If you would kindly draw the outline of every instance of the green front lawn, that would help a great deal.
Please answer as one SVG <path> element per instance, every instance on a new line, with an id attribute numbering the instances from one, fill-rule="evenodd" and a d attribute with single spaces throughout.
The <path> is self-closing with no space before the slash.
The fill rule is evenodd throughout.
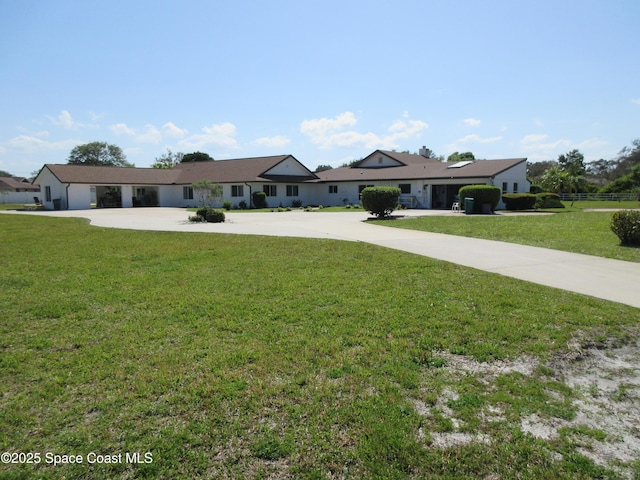
<path id="1" fill-rule="evenodd" d="M 393 220 L 377 220 L 372 222 L 380 225 L 495 240 L 567 251 L 640 263 L 640 249 L 620 246 L 618 237 L 610 230 L 612 212 L 582 212 L 583 208 L 593 208 L 580 206 L 573 209 L 555 209 L 553 216 L 540 213 L 520 216 L 480 215 L 430 216 Z"/>
<path id="2" fill-rule="evenodd" d="M 533 414 L 545 418 L 574 419 L 574 392 L 560 381 L 564 372 L 540 367 L 527 377 L 512 371 L 480 381 L 473 375 L 457 377 L 448 369 L 444 353 L 481 361 L 529 356 L 546 360 L 565 352 L 572 340 L 584 344 L 627 343 L 637 337 L 640 310 L 363 243 L 311 239 L 208 234 L 131 231 L 90 227 L 85 220 L 2 214 L 0 228 L 3 261 L 0 276 L 0 451 L 41 453 L 40 464 L 0 464 L 1 478 L 517 478 L 615 478 L 615 473 L 581 455 L 574 437 L 566 435 L 545 442 L 521 431 L 521 420 Z M 481 434 L 486 440 L 445 448 L 433 443 L 437 433 Z M 90 453 L 115 456 L 138 452 L 152 463 L 86 463 Z M 44 454 L 81 455 L 85 463 L 54 466 L 45 462 Z M 504 414 L 487 417 L 489 407 Z M 632 471 L 640 475 L 640 465 L 631 464 Z M 447 399 L 452 390 L 459 397 Z"/>

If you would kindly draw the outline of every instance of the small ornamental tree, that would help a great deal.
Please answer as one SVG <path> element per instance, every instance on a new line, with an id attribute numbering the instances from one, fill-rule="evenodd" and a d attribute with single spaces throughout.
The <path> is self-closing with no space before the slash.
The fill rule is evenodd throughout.
<path id="1" fill-rule="evenodd" d="M 367 187 L 361 191 L 361 202 L 364 209 L 379 218 L 384 218 L 389 216 L 396 208 L 398 204 L 398 199 L 401 192 L 399 188 L 395 187 Z"/>
<path id="2" fill-rule="evenodd" d="M 205 179 L 197 182 L 193 182 L 191 186 L 198 198 L 200 206 L 205 206 L 212 203 L 216 200 L 222 197 L 223 191 L 222 186 L 218 184 L 214 184 L 210 181 Z"/>

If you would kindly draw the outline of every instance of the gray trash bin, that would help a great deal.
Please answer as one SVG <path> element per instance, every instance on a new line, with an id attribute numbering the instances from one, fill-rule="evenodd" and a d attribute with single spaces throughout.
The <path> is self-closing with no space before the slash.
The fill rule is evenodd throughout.
<path id="1" fill-rule="evenodd" d="M 57 198 L 59 199 L 53 199 L 53 204 L 54 210 L 60 210 L 61 208 L 61 199 Z"/>
<path id="2" fill-rule="evenodd" d="M 474 209 L 474 198 L 464 198 L 464 206 L 465 214 L 472 214 Z"/>

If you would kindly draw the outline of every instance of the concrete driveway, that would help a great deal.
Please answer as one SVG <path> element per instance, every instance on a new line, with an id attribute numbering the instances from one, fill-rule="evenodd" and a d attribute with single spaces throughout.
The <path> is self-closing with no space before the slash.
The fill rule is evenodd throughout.
<path id="1" fill-rule="evenodd" d="M 629 262 L 494 241 L 401 229 L 374 225 L 363 222 L 370 217 L 368 213 L 361 211 L 342 213 L 294 211 L 266 213 L 226 212 L 226 222 L 217 224 L 188 222 L 187 217 L 194 214 L 183 209 L 173 208 L 134 208 L 128 209 L 108 209 L 25 212 L 19 214 L 88 218 L 93 226 L 127 229 L 302 237 L 364 242 L 446 261 L 498 274 L 625 304 L 640 308 L 640 263 Z M 430 215 L 464 215 L 445 211 L 408 210 L 397 213 L 406 217 Z"/>

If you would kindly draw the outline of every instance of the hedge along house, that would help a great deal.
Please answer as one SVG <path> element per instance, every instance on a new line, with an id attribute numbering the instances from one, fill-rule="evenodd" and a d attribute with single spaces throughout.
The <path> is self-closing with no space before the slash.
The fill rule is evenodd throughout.
<path id="1" fill-rule="evenodd" d="M 94 203 L 97 208 L 161 206 L 181 207 L 196 206 L 198 201 L 191 185 L 203 179 L 223 186 L 223 196 L 216 204 L 221 205 L 223 199 L 238 205 L 243 201 L 249 207 L 253 191 L 266 191 L 268 206 L 291 205 L 295 199 L 303 204 L 314 203 L 316 187 L 312 182 L 318 178 L 290 154 L 277 156 L 203 162 L 183 163 L 171 169 L 49 164 L 44 165 L 34 181 L 40 185 L 41 199 L 45 207 L 51 209 L 90 209 Z"/>
<path id="2" fill-rule="evenodd" d="M 377 150 L 353 166 L 334 169 L 317 173 L 324 194 L 327 198 L 325 205 L 350 204 L 359 203 L 360 192 L 367 186 L 393 186 L 401 189 L 400 203 L 410 208 L 444 209 L 452 206 L 461 187 L 473 184 L 486 184 L 500 187 L 503 193 L 529 193 L 530 184 L 526 179 L 526 158 L 521 158 L 498 160 L 482 160 L 462 162 L 443 162 L 420 155 Z M 422 152 L 426 151 L 423 146 Z"/>

